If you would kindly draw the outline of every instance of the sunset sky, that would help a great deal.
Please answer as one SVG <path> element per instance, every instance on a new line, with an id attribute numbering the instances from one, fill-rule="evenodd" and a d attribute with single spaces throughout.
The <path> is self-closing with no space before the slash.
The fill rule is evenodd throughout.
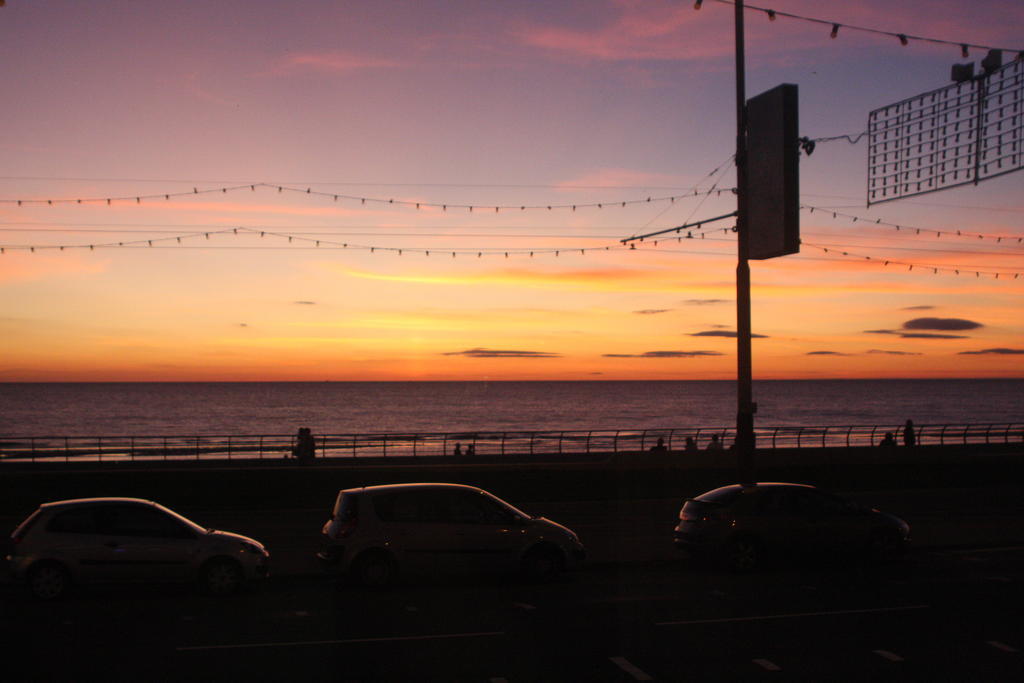
<path id="1" fill-rule="evenodd" d="M 656 0 L 339 2 L 8 0 L 0 10 L 0 85 L 5 105 L 0 137 L 0 381 L 727 379 L 735 377 L 735 239 L 727 220 L 704 226 L 705 237 L 653 238 L 628 250 L 618 240 L 734 211 L 735 95 L 731 4 Z M 802 253 L 752 264 L 755 378 L 1024 377 L 1024 249 L 1024 171 L 924 196 L 866 206 L 867 139 L 824 141 L 801 164 L 801 211 Z M 747 11 L 747 97 L 787 82 L 800 86 L 800 135 L 819 138 L 861 134 L 872 110 L 948 84 L 951 64 L 982 59 L 985 51 L 911 40 L 841 29 L 834 40 L 827 25 Z M 997 47 L 1020 47 L 1024 4 L 1016 0 L 865 0 L 765 0 L 757 5 L 849 26 Z"/>

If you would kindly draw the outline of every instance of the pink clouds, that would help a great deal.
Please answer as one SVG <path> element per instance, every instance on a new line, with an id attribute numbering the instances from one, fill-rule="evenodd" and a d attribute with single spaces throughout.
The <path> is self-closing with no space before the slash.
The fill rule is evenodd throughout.
<path id="1" fill-rule="evenodd" d="M 397 61 L 335 51 L 318 53 L 310 52 L 293 54 L 286 56 L 274 71 L 278 72 L 313 71 L 340 73 L 349 73 L 369 69 L 392 68 L 403 66 L 403 64 Z"/>
<path id="2" fill-rule="evenodd" d="M 702 60 L 732 56 L 733 50 L 732 7 L 724 3 L 706 2 L 703 11 L 694 11 L 692 2 L 639 2 L 635 0 L 617 0 L 610 12 L 614 14 L 592 28 L 581 29 L 547 25 L 527 26 L 513 34 L 524 44 L 588 60 L 609 61 L 647 60 Z M 814 1 L 792 2 L 775 9 L 804 17 L 853 26 L 959 42 L 997 44 L 1008 48 L 1016 43 L 1014 28 L 1024 22 L 1024 7 L 996 2 L 982 3 L 981 7 L 952 0 L 933 0 L 926 13 L 916 3 L 903 6 L 887 3 L 838 3 L 833 6 Z M 854 47 L 854 42 L 829 40 L 829 26 L 782 16 L 768 30 L 761 24 L 768 21 L 764 13 L 748 8 L 745 21 L 748 47 L 777 52 L 799 47 L 788 40 L 799 35 L 807 49 L 828 43 L 834 46 Z M 891 38 L 859 33 L 858 45 Z M 989 22 L 976 22 L 978 13 L 991 16 L 996 20 Z M 839 36 L 847 39 L 852 30 L 848 29 Z"/>
<path id="3" fill-rule="evenodd" d="M 558 189 L 569 190 L 581 187 L 607 187 L 611 188 L 620 187 L 685 187 L 690 184 L 679 176 L 659 173 L 654 173 L 622 168 L 601 168 L 584 172 L 580 175 L 568 180 L 560 182 L 555 185 Z"/>

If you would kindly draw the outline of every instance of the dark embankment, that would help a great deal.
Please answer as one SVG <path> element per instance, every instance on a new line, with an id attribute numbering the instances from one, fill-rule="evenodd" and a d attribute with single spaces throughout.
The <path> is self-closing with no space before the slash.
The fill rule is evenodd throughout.
<path id="1" fill-rule="evenodd" d="M 472 484 L 512 501 L 620 500 L 688 496 L 737 480 L 735 458 L 730 452 L 689 454 L 622 453 L 614 456 L 536 456 L 528 460 L 448 458 L 319 461 L 302 467 L 289 460 L 220 462 L 40 463 L 25 465 L 6 463 L 0 467 L 0 514 L 21 514 L 46 501 L 80 497 L 121 496 L 148 498 L 181 509 L 279 509 L 328 507 L 339 489 L 377 484 L 422 481 L 439 481 Z M 955 447 L 925 446 L 912 449 L 834 449 L 764 450 L 757 454 L 757 479 L 809 483 L 840 491 L 977 486 L 1024 481 L 1024 445 Z"/>

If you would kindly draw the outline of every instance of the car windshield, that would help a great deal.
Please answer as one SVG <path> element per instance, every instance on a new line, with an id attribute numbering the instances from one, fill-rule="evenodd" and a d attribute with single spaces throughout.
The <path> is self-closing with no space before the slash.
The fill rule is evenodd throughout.
<path id="1" fill-rule="evenodd" d="M 161 505 L 156 504 L 156 507 L 165 513 L 181 522 L 199 533 L 204 533 L 210 529 L 197 524 L 180 514 Z"/>
<path id="2" fill-rule="evenodd" d="M 514 506 L 493 495 L 486 492 L 482 492 L 486 496 L 516 516 L 527 519 L 532 519 L 533 515 L 528 514 L 520 510 Z"/>

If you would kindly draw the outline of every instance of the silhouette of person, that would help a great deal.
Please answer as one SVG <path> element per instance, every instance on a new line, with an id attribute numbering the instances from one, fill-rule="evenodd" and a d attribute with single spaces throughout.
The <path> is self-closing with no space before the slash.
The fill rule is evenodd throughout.
<path id="1" fill-rule="evenodd" d="M 471 444 L 467 446 L 466 455 L 470 456 L 474 456 L 475 454 L 475 444 Z"/>
<path id="2" fill-rule="evenodd" d="M 650 448 L 650 452 L 659 452 L 664 453 L 668 450 L 664 442 L 664 438 L 659 437 L 656 444 Z"/>
<path id="3" fill-rule="evenodd" d="M 300 427 L 296 437 L 296 444 L 293 450 L 293 455 L 300 463 L 304 464 L 312 461 L 315 457 L 315 450 L 316 446 L 315 439 L 311 433 L 310 427 Z"/>
<path id="4" fill-rule="evenodd" d="M 718 434 L 712 434 L 711 439 L 706 448 L 706 450 L 711 451 L 717 451 L 722 450 L 722 445 L 719 439 Z"/>
<path id="5" fill-rule="evenodd" d="M 693 437 L 687 436 L 685 442 L 685 452 L 694 452 L 698 451 L 698 448 L 696 442 Z"/>
<path id="6" fill-rule="evenodd" d="M 894 436 L 892 432 L 886 432 L 884 438 L 879 442 L 879 447 L 887 448 L 891 448 L 896 446 L 896 442 Z"/>
<path id="7" fill-rule="evenodd" d="M 908 419 L 905 424 L 903 432 L 903 442 L 905 446 L 912 447 L 916 445 L 916 435 L 914 425 L 912 420 Z"/>
<path id="8" fill-rule="evenodd" d="M 462 452 L 461 443 L 457 442 L 454 447 L 453 455 L 458 456 L 462 455 Z"/>

